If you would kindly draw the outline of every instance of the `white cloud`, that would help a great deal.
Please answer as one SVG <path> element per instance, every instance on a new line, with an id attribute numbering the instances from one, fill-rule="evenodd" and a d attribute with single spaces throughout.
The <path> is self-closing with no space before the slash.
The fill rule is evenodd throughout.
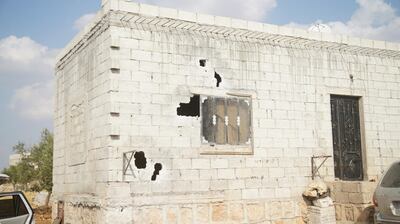
<path id="1" fill-rule="evenodd" d="M 74 23 L 74 27 L 76 30 L 80 30 L 84 28 L 95 16 L 97 14 L 93 13 L 88 13 L 90 14 L 86 14 L 77 19 Z"/>
<path id="2" fill-rule="evenodd" d="M 54 70 L 55 56 L 58 50 L 51 49 L 34 41 L 28 37 L 24 37 L 8 36 L 0 40 L 0 77 L 7 82 L 3 84 L 2 88 L 14 88 L 14 93 L 10 100 L 8 105 L 11 110 L 24 118 L 36 120 L 47 119 L 51 117 L 52 113 L 52 99 L 53 87 L 52 83 Z"/>
<path id="3" fill-rule="evenodd" d="M 0 75 L 9 75 L 24 74 L 28 75 L 37 74 L 48 75 L 53 73 L 54 60 L 57 50 L 51 50 L 44 46 L 34 41 L 28 37 L 23 37 L 19 38 L 15 36 L 8 36 L 0 40 Z"/>
<path id="4" fill-rule="evenodd" d="M 400 41 L 400 17 L 396 15 L 395 9 L 394 9 L 387 3 L 383 0 L 356 0 L 359 6 L 359 7 L 353 14 L 349 21 L 346 22 L 336 21 L 323 22 L 331 27 L 333 33 L 344 34 L 352 36 L 375 39 L 390 41 Z M 308 27 L 312 24 L 301 24 L 291 23 L 287 26 L 302 28 Z M 314 23 L 320 23 L 323 21 L 317 21 Z"/>
<path id="5" fill-rule="evenodd" d="M 37 83 L 30 85 L 25 86 L 16 90 L 14 95 L 11 100 L 11 103 L 9 104 L 9 108 L 18 113 L 22 117 L 27 119 L 38 120 L 51 118 L 53 111 L 53 83 L 50 81 L 42 83 Z"/>
<path id="6" fill-rule="evenodd" d="M 176 8 L 190 11 L 203 13 L 221 16 L 226 16 L 243 19 L 250 20 L 259 21 L 263 20 L 269 11 L 277 6 L 276 0 L 212 0 L 138 0 L 139 2 L 151 4 L 156 5 L 160 5 L 166 7 Z"/>

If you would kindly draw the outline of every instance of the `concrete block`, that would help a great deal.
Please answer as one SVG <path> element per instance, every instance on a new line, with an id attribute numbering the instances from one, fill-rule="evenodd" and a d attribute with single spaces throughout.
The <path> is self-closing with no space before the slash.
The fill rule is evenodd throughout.
<path id="1" fill-rule="evenodd" d="M 128 1 L 119 1 L 119 10 L 124 11 L 130 12 L 133 13 L 139 13 L 140 4 L 134 2 Z"/>
<path id="2" fill-rule="evenodd" d="M 173 19 L 178 19 L 178 10 L 176 9 L 160 7 L 159 9 L 159 13 L 160 17 L 172 18 Z"/>
<path id="3" fill-rule="evenodd" d="M 196 13 L 186 12 L 187 11 L 178 10 L 178 18 L 181 20 L 192 22 L 196 22 L 197 18 L 197 17 Z"/>
<path id="4" fill-rule="evenodd" d="M 387 42 L 383 41 L 374 40 L 373 44 L 374 48 L 385 49 L 386 47 L 386 43 Z"/>
<path id="5" fill-rule="evenodd" d="M 275 189 L 271 188 L 262 188 L 264 189 L 260 189 L 259 193 L 261 198 L 271 199 L 276 197 Z"/>
<path id="6" fill-rule="evenodd" d="M 191 160 L 189 159 L 174 159 L 172 160 L 173 168 L 174 169 L 191 169 Z"/>
<path id="7" fill-rule="evenodd" d="M 217 170 L 218 178 L 221 179 L 233 179 L 235 178 L 235 174 L 234 169 L 219 169 Z"/>
<path id="8" fill-rule="evenodd" d="M 228 165 L 228 160 L 226 159 L 213 159 L 215 160 L 211 160 L 211 168 L 226 168 L 230 167 Z"/>
<path id="9" fill-rule="evenodd" d="M 309 206 L 308 211 L 309 213 L 308 218 L 311 224 L 312 223 L 336 223 L 335 212 L 335 207 L 333 206 L 325 208 L 321 208 L 312 206 Z"/>
<path id="10" fill-rule="evenodd" d="M 248 21 L 232 18 L 231 23 L 231 27 L 239 29 L 248 29 Z"/>
<path id="11" fill-rule="evenodd" d="M 214 222 L 224 222 L 227 220 L 228 216 L 228 210 L 227 206 L 223 203 L 217 203 L 211 205 L 211 220 Z"/>
<path id="12" fill-rule="evenodd" d="M 210 159 L 192 159 L 192 168 L 197 169 L 210 169 Z"/>
<path id="13" fill-rule="evenodd" d="M 159 16 L 159 8 L 160 7 L 151 5 L 143 4 L 139 4 L 139 13 L 144 15 L 151 16 L 155 16 L 153 17 Z"/>
<path id="14" fill-rule="evenodd" d="M 197 13 L 197 22 L 201 24 L 214 25 L 215 23 L 214 16 L 202 14 Z"/>
<path id="15" fill-rule="evenodd" d="M 243 222 L 244 218 L 244 214 L 245 214 L 243 209 L 243 205 L 240 203 L 229 204 L 229 215 L 230 220 L 234 221 L 235 222 L 239 222 L 239 223 Z"/>
<path id="16" fill-rule="evenodd" d="M 259 189 L 243 189 L 242 192 L 242 198 L 246 200 L 251 199 L 255 199 L 259 198 L 260 194 L 259 196 Z"/>
<path id="17" fill-rule="evenodd" d="M 232 19 L 227 17 L 215 16 L 215 25 L 227 27 L 231 27 L 232 21 Z"/>
<path id="18" fill-rule="evenodd" d="M 195 210 L 195 222 L 200 223 L 205 223 L 209 222 L 210 216 L 210 207 L 207 205 L 200 204 L 202 205 L 198 205 Z"/>
<path id="19" fill-rule="evenodd" d="M 265 219 L 265 211 L 264 204 L 262 203 L 252 203 L 246 205 L 246 209 L 249 222 L 259 222 Z"/>

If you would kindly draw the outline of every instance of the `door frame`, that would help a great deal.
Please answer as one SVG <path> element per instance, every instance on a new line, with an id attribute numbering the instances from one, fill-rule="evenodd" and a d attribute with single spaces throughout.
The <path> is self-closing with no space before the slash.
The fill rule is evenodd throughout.
<path id="1" fill-rule="evenodd" d="M 364 181 L 368 179 L 367 170 L 367 158 L 366 154 L 367 152 L 366 148 L 365 133 L 365 127 L 364 106 L 364 99 L 361 95 L 355 95 L 339 93 L 329 93 L 329 111 L 331 131 L 332 147 L 333 163 L 334 161 L 334 156 L 333 139 L 332 118 L 331 104 L 331 100 L 332 96 L 341 97 L 350 97 L 354 98 L 358 100 L 359 125 L 360 131 L 360 145 L 361 149 L 362 173 L 362 180 L 354 180 L 357 181 Z M 338 179 L 336 176 L 334 173 L 334 179 Z M 339 179 L 342 181 L 349 181 L 351 180 L 347 180 Z"/>

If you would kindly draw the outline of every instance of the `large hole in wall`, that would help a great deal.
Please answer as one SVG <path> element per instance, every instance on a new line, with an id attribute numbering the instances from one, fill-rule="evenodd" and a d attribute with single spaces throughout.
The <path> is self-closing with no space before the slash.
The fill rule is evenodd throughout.
<path id="1" fill-rule="evenodd" d="M 135 166 L 139 169 L 144 169 L 146 168 L 147 160 L 145 156 L 144 152 L 140 151 L 134 154 L 135 162 Z"/>
<path id="2" fill-rule="evenodd" d="M 190 98 L 190 102 L 188 103 L 180 103 L 180 105 L 177 109 L 177 115 L 182 116 L 200 117 L 200 97 L 199 95 L 195 95 Z"/>
<path id="3" fill-rule="evenodd" d="M 216 72 L 215 71 L 214 77 L 216 80 L 216 87 L 219 87 L 221 82 L 222 82 L 222 77 Z"/>
<path id="4" fill-rule="evenodd" d="M 152 181 L 155 181 L 157 177 L 162 169 L 162 165 L 161 163 L 157 163 L 154 165 L 154 169 L 153 174 L 151 178 Z"/>
<path id="5" fill-rule="evenodd" d="M 201 59 L 200 58 L 199 63 L 201 67 L 205 67 L 206 65 L 206 59 Z"/>

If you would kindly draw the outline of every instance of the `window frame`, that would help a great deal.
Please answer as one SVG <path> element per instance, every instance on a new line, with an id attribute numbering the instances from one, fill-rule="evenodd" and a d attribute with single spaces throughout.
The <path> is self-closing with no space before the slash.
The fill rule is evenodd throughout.
<path id="1" fill-rule="evenodd" d="M 253 127 L 253 110 L 252 95 L 233 94 L 219 95 L 202 94 L 198 94 L 200 97 L 200 132 L 201 154 L 204 155 L 254 155 L 253 146 L 254 139 L 253 132 L 254 134 Z M 249 107 L 249 136 L 248 141 L 244 144 L 231 145 L 227 143 L 223 144 L 211 143 L 205 140 L 203 133 L 203 120 L 204 116 L 203 111 L 203 101 L 210 97 L 215 98 L 221 98 L 225 99 L 225 110 L 227 110 L 226 103 L 228 102 L 227 99 L 239 99 L 237 100 L 244 99 L 248 103 Z M 238 137 L 240 138 L 240 134 Z"/>

